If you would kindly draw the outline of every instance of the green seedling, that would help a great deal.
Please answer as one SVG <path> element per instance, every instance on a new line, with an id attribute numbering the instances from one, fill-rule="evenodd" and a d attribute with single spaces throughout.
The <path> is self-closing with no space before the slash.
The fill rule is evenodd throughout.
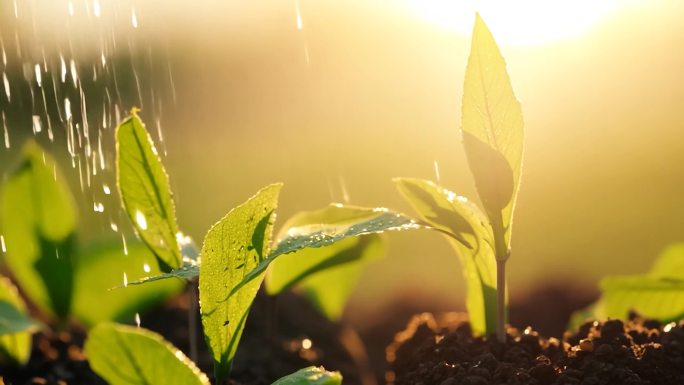
<path id="1" fill-rule="evenodd" d="M 103 321 L 132 319 L 135 312 L 141 312 L 178 291 L 181 287 L 180 283 L 171 281 L 139 288 L 126 292 L 115 292 L 108 290 L 122 280 L 121 272 L 127 272 L 131 279 L 138 279 L 147 273 L 143 266 L 146 260 L 151 262 L 155 259 L 144 246 L 132 241 L 128 246 L 128 256 L 124 256 L 119 243 L 104 242 L 80 248 L 76 241 L 77 215 L 72 195 L 53 158 L 34 142 L 28 142 L 23 148 L 20 161 L 7 175 L 2 186 L 1 211 L 4 257 L 2 261 L 30 301 L 58 328 L 64 327 L 71 318 L 89 327 Z M 16 347 L 8 350 L 15 363 L 24 363 L 27 357 L 21 353 L 30 351 L 30 339 L 22 336 L 12 340 L 4 337 L 5 345 L 12 342 Z M 26 309 L 16 296 L 16 301 L 10 303 L 24 314 Z M 160 272 L 154 265 L 149 271 Z M 7 297 L 15 291 L 6 289 Z"/>
<path id="2" fill-rule="evenodd" d="M 474 333 L 489 335 L 495 331 L 499 341 L 505 341 L 506 300 L 505 265 L 511 253 L 510 245 L 513 213 L 519 187 L 523 152 L 523 120 L 520 104 L 515 97 L 506 68 L 506 64 L 492 35 L 480 16 L 476 15 L 469 58 L 466 70 L 462 103 L 461 133 L 468 161 L 483 208 L 484 214 L 470 201 L 428 181 L 401 178 L 396 180 L 398 189 L 428 224 L 448 235 L 452 244 L 461 258 L 467 287 L 467 306 Z"/>
<path id="3" fill-rule="evenodd" d="M 294 373 L 284 377 L 274 382 L 272 385 L 340 385 L 342 382 L 342 375 L 338 372 L 328 372 L 322 367 L 316 367 L 312 366 L 300 370 Z"/>
<path id="4" fill-rule="evenodd" d="M 649 272 L 641 275 L 621 276 L 608 276 L 601 280 L 600 286 L 602 295 L 599 300 L 587 308 L 576 313 L 572 316 L 569 328 L 571 331 L 589 319 L 603 319 L 607 318 L 626 319 L 630 311 L 635 311 L 646 318 L 655 319 L 665 323 L 677 321 L 684 317 L 684 243 L 678 243 L 670 246 L 660 255 Z"/>
<path id="5" fill-rule="evenodd" d="M 176 229 L 172 196 L 163 166 L 154 149 L 154 144 L 134 110 L 132 115 L 120 124 L 117 130 L 117 155 L 119 188 L 129 217 L 134 227 L 158 258 L 161 268 L 171 268 L 167 272 L 130 283 L 136 285 L 171 278 L 195 279 L 198 275 L 202 322 L 206 341 L 215 364 L 214 373 L 219 383 L 229 376 L 231 366 L 249 310 L 269 266 L 281 256 L 309 249 L 331 247 L 338 242 L 360 236 L 373 235 L 384 231 L 420 228 L 408 217 L 381 209 L 345 208 L 331 208 L 315 213 L 300 214 L 285 231 L 282 239 L 273 245 L 271 238 L 281 184 L 275 184 L 265 187 L 244 203 L 232 210 L 208 230 L 198 259 L 177 259 L 162 257 L 176 255 L 177 244 L 171 241 L 170 233 Z M 357 247 L 341 258 L 336 254 L 348 246 L 338 249 L 327 249 L 316 261 L 324 264 L 299 273 L 296 277 L 285 277 L 285 286 L 300 282 L 314 273 L 360 260 L 362 249 Z M 143 188 L 125 187 L 129 184 Z"/>
<path id="6" fill-rule="evenodd" d="M 41 328 L 41 325 L 30 317 L 27 312 L 26 306 L 17 289 L 7 278 L 0 276 L 0 364 L 18 364 L 23 365 L 28 361 L 31 349 L 31 333 Z"/>

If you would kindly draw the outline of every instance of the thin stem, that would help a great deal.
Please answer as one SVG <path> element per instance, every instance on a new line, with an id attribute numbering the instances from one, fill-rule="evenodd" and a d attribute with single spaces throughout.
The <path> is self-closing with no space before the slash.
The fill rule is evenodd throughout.
<path id="1" fill-rule="evenodd" d="M 192 361 L 197 362 L 198 358 L 197 329 L 198 296 L 197 294 L 196 287 L 197 282 L 194 280 L 189 282 L 188 286 L 189 288 L 189 305 L 188 324 L 189 332 L 190 354 Z"/>
<path id="2" fill-rule="evenodd" d="M 506 338 L 505 328 L 506 312 L 506 305 L 505 300 L 506 294 L 506 272 L 505 268 L 506 260 L 497 260 L 497 327 L 496 332 L 498 341 L 505 344 Z"/>

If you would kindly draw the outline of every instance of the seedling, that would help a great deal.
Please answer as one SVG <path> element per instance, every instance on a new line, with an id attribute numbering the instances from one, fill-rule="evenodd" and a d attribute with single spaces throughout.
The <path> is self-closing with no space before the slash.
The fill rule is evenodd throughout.
<path id="1" fill-rule="evenodd" d="M 448 235 L 451 243 L 461 258 L 467 287 L 467 306 L 474 333 L 488 335 L 495 331 L 499 341 L 505 341 L 506 300 L 505 265 L 510 255 L 510 245 L 513 213 L 519 187 L 523 152 L 523 119 L 520 105 L 515 97 L 506 69 L 506 64 L 492 35 L 480 16 L 476 15 L 469 58 L 466 70 L 462 106 L 461 134 L 468 161 L 485 214 L 466 198 L 457 195 L 429 181 L 400 178 L 395 180 L 399 190 L 428 224 Z"/>
<path id="2" fill-rule="evenodd" d="M 271 248 L 271 237 L 281 184 L 272 184 L 260 190 L 256 195 L 234 209 L 208 230 L 198 259 L 183 258 L 176 237 L 178 229 L 174 213 L 175 209 L 165 170 L 155 151 L 153 142 L 134 109 L 131 115 L 117 127 L 117 177 L 122 200 L 127 213 L 136 231 L 158 258 L 159 267 L 168 272 L 130 283 L 139 284 L 173 277 L 191 279 L 199 276 L 199 292 L 202 322 L 206 341 L 214 361 L 214 374 L 219 383 L 229 376 L 232 363 L 250 307 L 264 278 L 267 267 L 280 256 L 306 249 L 326 247 L 349 238 L 392 230 L 420 228 L 411 218 L 382 209 L 346 208 L 330 208 L 315 214 L 303 214 L 286 230 L 284 238 Z M 324 264 L 294 277 L 288 277 L 285 286 L 299 281 L 324 268 L 354 261 L 359 257 L 344 259 L 333 253 L 317 259 Z"/>

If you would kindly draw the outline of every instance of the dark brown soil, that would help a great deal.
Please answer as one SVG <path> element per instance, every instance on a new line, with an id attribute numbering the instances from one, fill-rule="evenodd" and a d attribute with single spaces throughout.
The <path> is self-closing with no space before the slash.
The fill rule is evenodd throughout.
<path id="1" fill-rule="evenodd" d="M 485 385 L 496 384 L 519 385 L 665 385 L 684 384 L 684 323 L 664 325 L 634 316 L 626 324 L 618 320 L 585 323 L 576 334 L 568 334 L 561 340 L 554 338 L 544 339 L 529 327 L 523 330 L 508 327 L 506 343 L 473 337 L 466 321 L 456 315 L 438 320 L 426 313 L 413 318 L 405 332 L 399 333 L 386 353 L 392 369 L 386 375 L 388 384 L 405 385 Z"/>

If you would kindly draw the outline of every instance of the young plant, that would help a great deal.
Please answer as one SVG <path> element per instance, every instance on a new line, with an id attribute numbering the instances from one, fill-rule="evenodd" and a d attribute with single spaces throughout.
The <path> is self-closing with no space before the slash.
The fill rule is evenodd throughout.
<path id="1" fill-rule="evenodd" d="M 0 276 L 0 364 L 6 365 L 11 364 L 16 364 L 23 365 L 28 361 L 31 349 L 31 333 L 39 330 L 42 326 L 28 315 L 25 303 L 19 294 L 17 289 L 8 278 Z"/>
<path id="2" fill-rule="evenodd" d="M 475 18 L 470 54 L 466 70 L 462 103 L 461 134 L 469 165 L 486 216 L 470 201 L 428 181 L 401 178 L 396 180 L 399 190 L 426 222 L 448 235 L 452 244 L 461 258 L 468 291 L 467 306 L 474 332 L 487 335 L 495 331 L 499 341 L 505 341 L 506 299 L 506 288 L 505 265 L 510 255 L 510 247 L 513 213 L 519 187 L 523 152 L 523 120 L 520 104 L 515 97 L 506 69 L 506 64 L 492 35 L 479 14 Z"/>
<path id="3" fill-rule="evenodd" d="M 343 208 L 328 209 L 318 214 L 304 214 L 297 219 L 296 226 L 288 228 L 283 239 L 272 247 L 271 236 L 281 184 L 267 186 L 241 205 L 233 209 L 210 229 L 205 237 L 199 258 L 178 260 L 176 250 L 178 246 L 170 235 L 177 227 L 173 213 L 173 202 L 163 166 L 157 155 L 152 141 L 134 110 L 131 116 L 122 122 L 117 129 L 117 158 L 119 187 L 126 210 L 136 230 L 158 257 L 160 267 L 172 269 L 166 273 L 130 283 L 136 285 L 174 277 L 192 280 L 199 275 L 199 286 L 202 322 L 206 341 L 214 361 L 214 374 L 219 383 L 229 376 L 232 362 L 250 308 L 269 265 L 282 255 L 313 248 L 322 248 L 350 238 L 393 230 L 420 228 L 414 221 L 404 216 L 381 209 Z M 359 257 L 339 257 L 335 252 L 318 258 L 323 265 L 287 281 L 298 282 L 316 270 L 353 261 Z"/>
<path id="4" fill-rule="evenodd" d="M 574 314 L 568 329 L 572 330 L 590 319 L 601 319 L 610 318 L 623 319 L 627 318 L 630 311 L 634 311 L 647 318 L 659 320 L 664 323 L 675 322 L 684 317 L 684 243 L 678 243 L 670 246 L 664 250 L 658 258 L 649 272 L 641 275 L 621 276 L 608 276 L 601 280 L 600 286 L 602 295 L 599 300 L 587 308 Z"/>

